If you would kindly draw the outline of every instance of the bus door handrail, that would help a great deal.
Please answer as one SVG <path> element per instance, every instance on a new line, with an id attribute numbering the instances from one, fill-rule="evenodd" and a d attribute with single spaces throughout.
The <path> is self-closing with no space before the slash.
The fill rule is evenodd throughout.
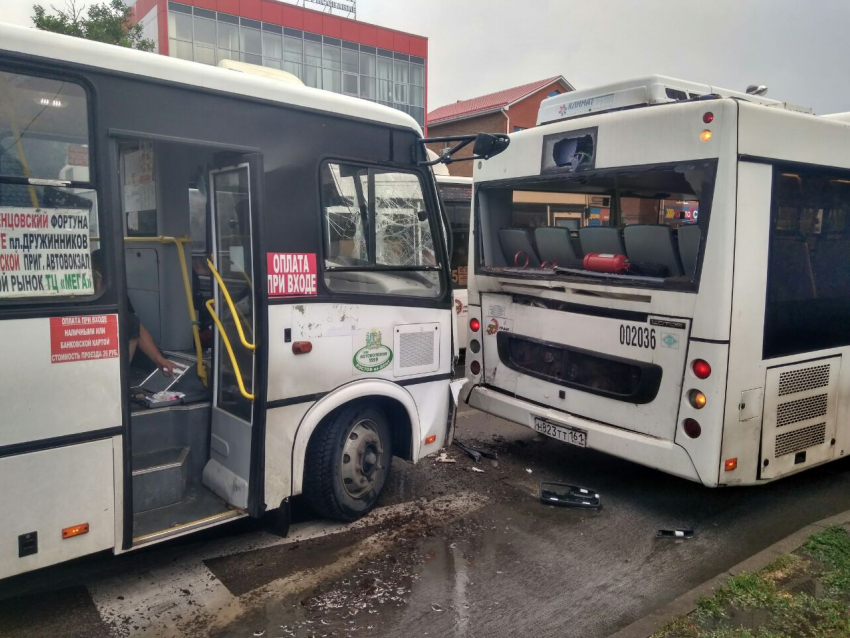
<path id="1" fill-rule="evenodd" d="M 184 289 L 196 353 L 197 367 L 197 373 L 204 386 L 208 388 L 208 378 L 203 359 L 203 352 L 200 339 L 198 316 L 195 311 L 183 246 L 192 241 L 188 236 L 179 237 L 167 236 L 150 236 L 146 237 L 125 237 L 124 242 L 158 242 L 164 244 L 173 244 L 177 249 Z"/>
<path id="2" fill-rule="evenodd" d="M 248 342 L 245 336 L 240 319 L 240 314 L 234 304 L 227 288 L 222 278 L 209 258 L 207 258 L 207 264 L 211 272 L 215 278 L 225 299 L 231 313 L 238 332 L 241 343 L 247 350 L 254 352 L 256 348 L 256 344 Z"/>
<path id="3" fill-rule="evenodd" d="M 215 299 L 209 299 L 205 305 L 217 327 L 228 354 L 232 366 L 235 374 L 239 390 L 243 397 L 252 402 L 254 401 L 254 395 L 248 392 L 245 388 L 240 368 L 236 359 L 231 343 L 222 323 L 214 308 L 215 303 Z"/>

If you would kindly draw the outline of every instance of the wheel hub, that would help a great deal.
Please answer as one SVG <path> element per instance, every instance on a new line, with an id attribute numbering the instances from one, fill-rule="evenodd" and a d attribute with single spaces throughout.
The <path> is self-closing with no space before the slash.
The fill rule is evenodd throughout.
<path id="1" fill-rule="evenodd" d="M 340 472 L 344 489 L 352 498 L 358 498 L 372 489 L 381 469 L 380 460 L 383 454 L 382 442 L 376 424 L 367 418 L 355 423 L 348 433 L 343 447 L 340 465 Z"/>

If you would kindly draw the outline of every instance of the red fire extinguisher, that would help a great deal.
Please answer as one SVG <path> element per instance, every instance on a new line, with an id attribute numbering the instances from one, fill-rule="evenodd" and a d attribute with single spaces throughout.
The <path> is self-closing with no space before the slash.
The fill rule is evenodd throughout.
<path id="1" fill-rule="evenodd" d="M 585 270 L 596 272 L 621 274 L 628 271 L 630 264 L 628 259 L 625 255 L 617 254 L 589 253 L 583 257 L 583 266 Z"/>

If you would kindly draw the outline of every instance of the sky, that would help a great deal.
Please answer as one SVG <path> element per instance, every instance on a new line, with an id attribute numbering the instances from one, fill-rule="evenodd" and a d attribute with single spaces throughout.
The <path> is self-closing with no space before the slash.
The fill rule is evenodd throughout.
<path id="1" fill-rule="evenodd" d="M 819 114 L 850 110 L 850 85 L 847 62 L 850 58 L 850 0 L 357 0 L 359 20 L 424 36 L 429 39 L 428 109 L 560 74 L 578 89 L 643 75 L 658 74 L 743 91 L 749 83 L 769 86 L 767 97 L 811 107 Z M 30 26 L 33 0 L 0 0 L 0 20 Z"/>

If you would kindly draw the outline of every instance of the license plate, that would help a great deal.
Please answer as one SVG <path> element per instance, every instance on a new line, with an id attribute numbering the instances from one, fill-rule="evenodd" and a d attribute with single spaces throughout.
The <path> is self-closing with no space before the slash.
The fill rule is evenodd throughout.
<path id="1" fill-rule="evenodd" d="M 575 446 L 583 447 L 587 447 L 587 432 L 577 428 L 554 424 L 540 418 L 535 418 L 535 429 L 540 433 Z"/>

